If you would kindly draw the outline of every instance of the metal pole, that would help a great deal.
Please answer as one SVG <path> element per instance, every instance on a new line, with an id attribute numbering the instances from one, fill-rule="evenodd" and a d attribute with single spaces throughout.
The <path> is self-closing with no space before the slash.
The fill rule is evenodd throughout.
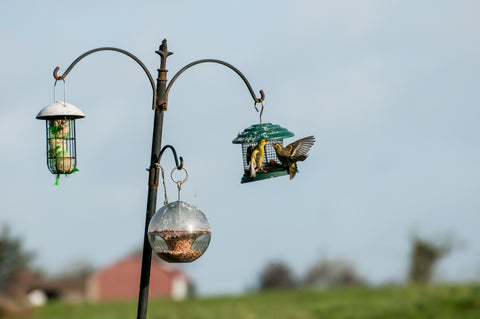
<path id="1" fill-rule="evenodd" d="M 156 164 L 160 161 L 163 124 L 163 113 L 167 110 L 168 98 L 168 94 L 171 86 L 181 73 L 193 66 L 202 63 L 209 62 L 218 63 L 226 66 L 235 71 L 243 80 L 250 92 L 255 102 L 259 103 L 263 101 L 265 96 L 262 90 L 260 90 L 261 97 L 257 98 L 246 78 L 241 72 L 230 64 L 223 61 L 211 59 L 199 60 L 189 64 L 180 70 L 172 79 L 171 83 L 167 86 L 167 77 L 166 60 L 169 55 L 174 54 L 167 51 L 167 41 L 164 39 L 158 51 L 154 51 L 161 56 L 160 67 L 158 71 L 157 85 L 156 88 L 153 78 L 144 64 L 136 57 L 132 54 L 124 50 L 111 47 L 104 47 L 91 50 L 86 52 L 77 58 L 67 69 L 61 76 L 58 75 L 59 67 L 56 67 L 53 74 L 56 80 L 63 80 L 78 62 L 87 56 L 93 53 L 106 50 L 119 52 L 128 56 L 136 61 L 142 68 L 148 76 L 153 92 L 153 109 L 155 113 L 154 122 L 152 144 L 151 161 L 149 171 L 147 203 L 142 261 L 138 304 L 137 319 L 146 319 L 149 287 L 152 252 L 148 239 L 148 226 L 152 217 L 156 210 L 156 206 L 159 177 L 159 168 Z"/>
<path id="2" fill-rule="evenodd" d="M 152 250 L 149 244 L 147 232 L 150 221 L 156 210 L 157 193 L 159 178 L 159 169 L 156 164 L 158 163 L 160 157 L 163 125 L 164 112 L 167 108 L 166 89 L 167 78 L 166 77 L 166 58 L 173 53 L 167 52 L 167 41 L 163 40 L 159 50 L 155 52 L 160 55 L 161 61 L 158 71 L 156 99 L 153 107 L 155 112 L 153 134 L 151 160 L 149 171 L 149 176 L 147 202 L 147 209 L 145 225 L 144 238 L 141 273 L 137 315 L 137 319 L 146 319 L 149 287 Z"/>

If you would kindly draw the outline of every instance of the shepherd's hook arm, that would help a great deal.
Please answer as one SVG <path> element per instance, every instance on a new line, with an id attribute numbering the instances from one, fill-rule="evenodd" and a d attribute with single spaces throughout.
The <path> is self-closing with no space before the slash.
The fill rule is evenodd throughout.
<path id="1" fill-rule="evenodd" d="M 156 99 L 156 88 L 154 80 L 152 76 L 147 68 L 140 59 L 131 53 L 125 50 L 113 47 L 100 47 L 102 48 L 97 48 L 86 52 L 80 56 L 74 61 L 72 63 L 67 69 L 61 76 L 57 75 L 60 68 L 57 66 L 54 71 L 53 75 L 56 80 L 64 80 L 69 73 L 78 62 L 87 56 L 96 52 L 103 51 L 113 51 L 121 53 L 128 56 L 138 63 L 142 69 L 143 69 L 147 76 L 151 85 L 153 93 L 153 105 L 155 105 Z"/>
<path id="2" fill-rule="evenodd" d="M 165 145 L 162 149 L 160 153 L 158 158 L 157 162 L 159 165 L 164 152 L 167 150 L 165 149 L 171 149 L 171 150 L 173 154 L 177 169 L 180 170 L 183 168 L 183 157 L 177 157 L 177 155 L 176 151 L 174 147 L 170 145 Z M 180 163 L 179 161 L 180 158 Z"/>
<path id="3" fill-rule="evenodd" d="M 217 63 L 225 66 L 231 69 L 235 72 L 241 77 L 248 89 L 255 103 L 260 103 L 264 101 L 265 97 L 263 90 L 260 90 L 260 98 L 256 97 L 256 96 L 250 84 L 247 79 L 237 68 L 230 64 L 224 61 L 215 59 L 201 59 L 203 60 L 198 60 L 191 63 L 185 66 L 180 70 L 176 73 L 169 83 L 166 90 L 166 94 L 167 98 L 170 90 L 173 84 L 176 80 L 183 72 L 192 67 L 198 64 L 205 63 Z"/>

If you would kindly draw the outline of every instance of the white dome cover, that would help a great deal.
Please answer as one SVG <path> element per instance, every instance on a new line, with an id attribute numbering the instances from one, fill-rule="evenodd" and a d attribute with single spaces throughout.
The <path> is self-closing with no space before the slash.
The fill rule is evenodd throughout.
<path id="1" fill-rule="evenodd" d="M 60 117 L 64 116 L 69 117 L 74 119 L 81 118 L 85 117 L 84 113 L 79 109 L 70 103 L 58 101 L 45 107 L 40 111 L 36 117 L 36 119 L 48 119 L 54 117 Z"/>

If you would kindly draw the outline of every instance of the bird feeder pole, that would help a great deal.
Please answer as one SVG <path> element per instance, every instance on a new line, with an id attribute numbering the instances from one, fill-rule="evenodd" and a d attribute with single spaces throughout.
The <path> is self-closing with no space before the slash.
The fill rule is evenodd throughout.
<path id="1" fill-rule="evenodd" d="M 144 240 L 139 294 L 137 315 L 137 319 L 146 319 L 148 299 L 152 250 L 149 243 L 147 233 L 149 223 L 156 210 L 156 206 L 160 172 L 159 165 L 161 157 L 165 148 L 162 150 L 162 137 L 164 113 L 167 109 L 168 99 L 168 95 L 172 85 L 181 74 L 192 66 L 203 63 L 214 63 L 221 64 L 231 69 L 241 77 L 248 89 L 255 103 L 262 103 L 265 97 L 263 91 L 260 91 L 260 98 L 257 98 L 247 79 L 240 71 L 230 64 L 221 60 L 207 59 L 195 61 L 185 66 L 175 75 L 167 86 L 167 73 L 166 62 L 169 55 L 174 54 L 167 51 L 167 41 L 163 40 L 159 50 L 155 51 L 160 57 L 160 66 L 156 83 L 148 70 L 142 62 L 132 54 L 124 50 L 112 47 L 104 47 L 91 50 L 86 52 L 77 58 L 67 69 L 62 76 L 57 75 L 59 68 L 54 69 L 54 78 L 57 80 L 63 80 L 77 63 L 85 57 L 93 53 L 100 51 L 115 51 L 128 56 L 137 62 L 145 72 L 149 79 L 153 92 L 153 99 L 154 121 L 151 156 L 149 170 L 146 219 L 145 223 Z M 177 168 L 181 169 L 182 165 L 178 165 L 178 161 L 174 149 L 170 146 L 174 153 L 177 164 Z"/>
<path id="2" fill-rule="evenodd" d="M 167 80 L 166 75 L 167 71 L 166 66 L 166 60 L 169 55 L 174 54 L 167 51 L 167 45 L 165 39 L 160 48 L 156 53 L 160 55 L 161 60 L 160 67 L 158 70 L 157 87 L 153 97 L 154 121 L 151 159 L 149 171 L 149 182 L 147 198 L 147 209 L 144 234 L 144 238 L 142 260 L 140 284 L 137 313 L 137 319 L 145 319 L 147 310 L 151 263 L 152 254 L 152 250 L 149 243 L 147 234 L 148 226 L 152 217 L 156 210 L 157 193 L 159 182 L 159 167 L 155 164 L 160 162 L 160 157 L 162 137 L 164 112 L 167 108 L 166 86 Z"/>

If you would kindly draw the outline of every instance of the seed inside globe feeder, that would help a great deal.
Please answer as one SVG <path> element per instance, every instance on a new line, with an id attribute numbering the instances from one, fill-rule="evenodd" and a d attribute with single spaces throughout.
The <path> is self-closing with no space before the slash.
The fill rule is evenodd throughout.
<path id="1" fill-rule="evenodd" d="M 209 245 L 211 237 L 211 230 L 210 225 L 205 215 L 200 209 L 189 203 L 181 201 L 177 201 L 168 204 L 159 209 L 154 215 L 151 220 L 148 227 L 148 238 L 152 249 L 159 257 L 168 262 L 175 263 L 186 263 L 191 262 L 199 258 L 205 252 Z"/>

